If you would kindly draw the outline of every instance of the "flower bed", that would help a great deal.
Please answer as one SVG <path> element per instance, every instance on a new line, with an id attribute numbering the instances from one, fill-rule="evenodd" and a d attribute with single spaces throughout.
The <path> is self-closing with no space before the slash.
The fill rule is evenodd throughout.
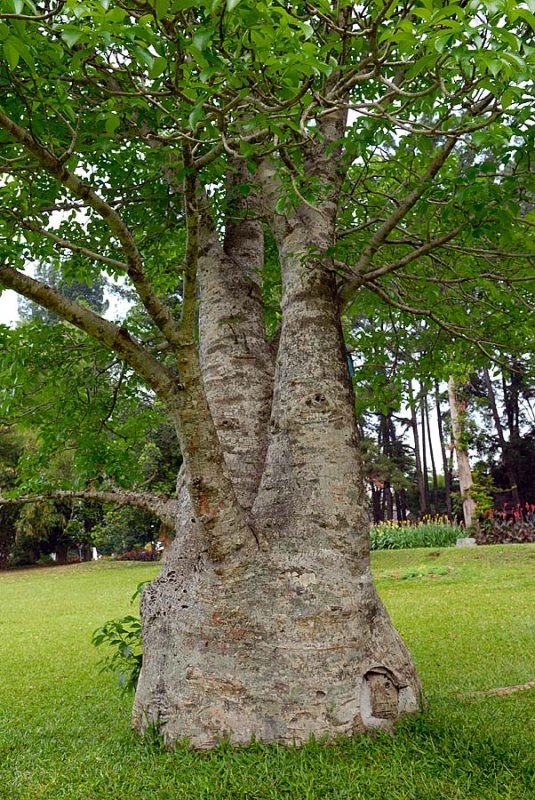
<path id="1" fill-rule="evenodd" d="M 490 509 L 482 514 L 479 523 L 479 530 L 475 535 L 477 544 L 524 543 L 535 542 L 535 505 L 526 503 L 522 505 L 512 506 L 505 502 L 502 510 Z"/>

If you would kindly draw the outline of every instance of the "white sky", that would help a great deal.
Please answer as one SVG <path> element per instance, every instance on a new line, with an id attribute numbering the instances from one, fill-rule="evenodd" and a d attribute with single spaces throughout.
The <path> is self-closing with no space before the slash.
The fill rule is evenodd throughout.
<path id="1" fill-rule="evenodd" d="M 0 324 L 9 325 L 13 325 L 18 319 L 18 304 L 17 299 L 18 295 L 14 292 L 9 290 L 3 292 L 0 298 Z"/>

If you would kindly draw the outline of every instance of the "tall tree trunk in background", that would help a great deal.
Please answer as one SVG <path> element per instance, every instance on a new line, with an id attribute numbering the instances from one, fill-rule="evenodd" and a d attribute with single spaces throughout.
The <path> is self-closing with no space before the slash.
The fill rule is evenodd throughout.
<path id="1" fill-rule="evenodd" d="M 451 481 L 451 471 L 446 451 L 443 420 L 441 406 L 439 385 L 437 380 L 435 384 L 435 397 L 438 429 L 445 485 L 445 494 L 446 512 L 449 519 L 452 519 Z"/>
<path id="2" fill-rule="evenodd" d="M 399 462 L 395 461 L 402 455 L 402 449 L 397 437 L 396 427 L 393 415 L 393 410 L 390 408 L 386 419 L 387 423 L 388 441 L 389 443 L 388 454 L 393 466 L 397 466 Z M 404 519 L 404 513 L 400 500 L 399 491 L 393 483 L 391 501 L 392 509 L 391 518 L 394 519 L 394 504 L 395 502 L 396 516 L 398 521 Z"/>
<path id="3" fill-rule="evenodd" d="M 273 223 L 282 267 L 282 323 L 274 373 L 269 343 L 265 340 L 258 284 L 262 235 L 258 221 L 231 220 L 223 249 L 212 231 L 205 231 L 202 247 L 200 291 L 201 364 L 206 395 L 224 453 L 226 466 L 252 534 L 221 554 L 212 550 L 188 496 L 179 485 L 181 511 L 176 539 L 170 548 L 160 577 L 144 591 L 142 606 L 145 657 L 135 702 L 134 723 L 140 730 L 151 724 L 159 725 L 168 745 L 187 736 L 193 747 L 213 747 L 224 734 L 234 743 L 247 743 L 252 738 L 285 743 L 304 742 L 310 737 L 390 728 L 399 715 L 419 708 L 419 685 L 409 654 L 392 625 L 370 577 L 368 528 L 352 389 L 349 379 L 333 265 L 326 257 L 310 258 L 311 244 L 321 254 L 332 244 L 335 205 L 326 201 L 319 212 L 302 205 L 290 223 L 280 216 Z M 319 152 L 310 169 L 328 169 L 331 159 Z"/>
<path id="4" fill-rule="evenodd" d="M 520 410 L 519 401 L 522 382 L 522 375 L 518 363 L 513 364 L 514 369 L 509 374 L 509 383 L 508 385 L 506 375 L 502 372 L 502 380 L 504 404 L 508 424 L 509 434 L 509 441 L 512 442 L 520 436 Z"/>
<path id="5" fill-rule="evenodd" d="M 448 392 L 452 425 L 453 438 L 457 462 L 460 490 L 464 521 L 467 528 L 473 524 L 476 508 L 476 504 L 470 493 L 473 485 L 466 440 L 464 418 L 466 414 L 466 401 L 459 396 L 458 388 L 454 379 L 451 375 L 448 382 Z"/>
<path id="6" fill-rule="evenodd" d="M 427 392 L 424 398 L 424 408 L 427 434 L 427 438 L 429 445 L 429 449 L 432 472 L 432 509 L 434 513 L 438 513 L 438 481 L 436 465 L 432 440 L 431 433 L 430 419 L 428 397 Z"/>
<path id="7" fill-rule="evenodd" d="M 389 409 L 386 414 L 379 414 L 380 421 L 378 441 L 379 449 L 389 464 L 393 465 L 393 459 L 395 443 L 392 433 L 392 413 Z M 387 472 L 383 484 L 382 495 L 382 518 L 391 521 L 394 517 L 394 510 L 392 488 L 392 484 Z"/>
<path id="8" fill-rule="evenodd" d="M 492 381 L 487 367 L 483 367 L 483 373 L 489 402 L 502 455 L 503 462 L 506 472 L 512 499 L 515 504 L 520 504 L 520 499 L 517 486 L 517 479 L 512 465 L 510 461 L 510 456 L 504 434 L 498 410 Z"/>
<path id="9" fill-rule="evenodd" d="M 420 413 L 421 435 L 422 457 L 422 471 L 424 487 L 426 512 L 428 512 L 430 504 L 428 475 L 427 454 L 426 416 L 425 415 L 425 395 L 422 387 L 420 390 Z"/>
<path id="10" fill-rule="evenodd" d="M 412 382 L 409 382 L 408 391 L 409 404 L 411 416 L 411 424 L 414 441 L 414 449 L 416 473 L 418 492 L 420 514 L 423 515 L 427 513 L 427 501 L 425 484 L 420 447 L 420 440 L 418 430 L 418 426 L 415 403 L 413 393 Z"/>
<path id="11" fill-rule="evenodd" d="M 378 523 L 383 520 L 381 504 L 382 493 L 381 489 L 377 488 L 375 481 L 372 481 L 371 487 L 372 495 L 373 517 L 373 522 Z"/>

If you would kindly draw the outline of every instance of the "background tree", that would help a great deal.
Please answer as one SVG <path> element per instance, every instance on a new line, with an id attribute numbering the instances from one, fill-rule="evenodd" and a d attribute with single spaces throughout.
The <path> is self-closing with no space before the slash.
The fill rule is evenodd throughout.
<path id="1" fill-rule="evenodd" d="M 10 489 L 16 484 L 17 475 L 16 470 L 18 460 L 22 451 L 22 443 L 16 432 L 10 428 L 0 426 L 0 486 L 3 490 Z M 19 507 L 0 506 L 0 567 L 6 566 L 10 560 L 16 537 L 16 525 L 19 512 Z"/>

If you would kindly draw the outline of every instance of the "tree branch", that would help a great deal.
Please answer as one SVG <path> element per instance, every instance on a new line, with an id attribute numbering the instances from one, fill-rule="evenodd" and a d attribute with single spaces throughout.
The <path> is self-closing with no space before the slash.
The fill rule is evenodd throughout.
<path id="1" fill-rule="evenodd" d="M 427 317 L 439 327 L 451 335 L 465 340 L 476 346 L 489 361 L 510 368 L 510 365 L 492 355 L 483 345 L 480 339 L 472 338 L 458 326 L 448 324 L 434 314 L 433 310 L 414 307 L 395 299 L 371 280 L 365 285 L 389 305 L 399 310 L 404 311 L 413 315 L 423 317 Z"/>
<path id="2" fill-rule="evenodd" d="M 53 490 L 37 495 L 25 495 L 13 498 L 7 498 L 0 496 L 0 506 L 14 506 L 44 502 L 54 500 L 86 499 L 114 505 L 120 507 L 128 505 L 136 507 L 149 512 L 155 516 L 168 528 L 174 530 L 178 511 L 178 502 L 171 498 L 159 496 L 149 492 L 140 493 L 126 490 L 115 489 L 111 490 L 100 490 L 87 489 L 83 490 Z"/>
<path id="3" fill-rule="evenodd" d="M 57 235 L 43 227 L 22 218 L 9 209 L 2 208 L 2 212 L 11 214 L 14 218 L 23 228 L 38 233 L 52 242 L 62 249 L 66 249 L 95 261 L 101 262 L 125 272 L 129 271 L 126 263 L 113 258 L 102 255 Z"/>
<path id="4" fill-rule="evenodd" d="M 59 292 L 45 284 L 32 278 L 17 270 L 0 262 L 0 284 L 24 296 L 58 315 L 93 338 L 102 343 L 130 365 L 165 402 L 175 395 L 180 386 L 171 372 L 130 336 L 126 329 L 106 320 L 80 304 L 67 298 Z"/>
<path id="5" fill-rule="evenodd" d="M 50 11 L 40 14 L 29 15 L 20 13 L 0 13 L 0 19 L 9 19 L 22 20 L 34 22 L 41 22 L 50 19 L 59 14 L 66 2 L 66 0 L 58 0 L 56 7 Z"/>
<path id="6" fill-rule="evenodd" d="M 457 139 L 451 136 L 438 152 L 421 179 L 418 185 L 402 199 L 394 211 L 371 237 L 354 269 L 355 277 L 347 282 L 341 290 L 340 297 L 342 306 L 348 305 L 355 290 L 359 288 L 362 274 L 370 265 L 374 256 L 384 243 L 388 235 L 414 206 L 424 193 L 429 183 L 438 173 L 456 144 Z"/>
<path id="7" fill-rule="evenodd" d="M 175 345 L 179 344 L 179 329 L 168 308 L 159 299 L 145 274 L 141 257 L 134 236 L 118 212 L 93 190 L 91 186 L 83 182 L 65 167 L 62 161 L 36 140 L 29 131 L 20 126 L 0 110 L 0 126 L 29 153 L 33 156 L 44 170 L 72 192 L 77 197 L 101 216 L 121 243 L 128 267 L 127 273 L 135 287 L 142 302 L 154 322 L 168 341 Z"/>
<path id="8" fill-rule="evenodd" d="M 422 256 L 444 245 L 458 234 L 463 229 L 464 225 L 459 226 L 440 237 L 438 237 L 423 244 L 394 263 L 386 265 L 364 273 L 359 277 L 361 283 L 367 282 L 368 280 L 372 280 L 397 270 L 407 265 Z"/>

